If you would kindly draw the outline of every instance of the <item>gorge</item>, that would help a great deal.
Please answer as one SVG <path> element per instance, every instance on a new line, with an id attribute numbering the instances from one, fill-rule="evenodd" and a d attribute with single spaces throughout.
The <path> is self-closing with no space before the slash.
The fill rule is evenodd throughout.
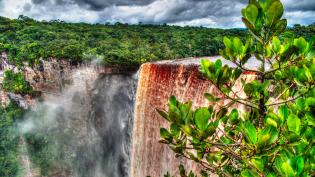
<path id="1" fill-rule="evenodd" d="M 198 67 L 200 59 L 195 58 L 179 60 L 155 62 L 143 64 L 137 73 L 137 68 L 126 68 L 111 66 L 100 66 L 96 64 L 89 64 L 74 66 L 67 62 L 54 60 L 44 61 L 40 69 L 26 68 L 24 71 L 26 78 L 34 89 L 43 93 L 40 97 L 35 99 L 27 96 L 19 99 L 13 96 L 9 97 L 21 104 L 26 104 L 30 107 L 24 117 L 23 121 L 19 123 L 24 159 L 30 158 L 31 165 L 22 161 L 22 167 L 29 171 L 25 177 L 49 176 L 68 177 L 115 177 L 162 176 L 168 171 L 176 174 L 178 166 L 181 162 L 191 169 L 198 171 L 199 167 L 192 162 L 181 158 L 176 158 L 169 148 L 159 143 L 159 129 L 167 124 L 156 112 L 154 108 L 166 109 L 168 99 L 172 94 L 182 101 L 192 100 L 195 106 L 206 106 L 211 104 L 204 99 L 203 93 L 208 92 L 219 94 L 209 81 L 204 80 L 199 74 Z M 2 57 L 2 70 L 14 68 L 5 64 L 6 58 Z M 9 99 L 2 93 L 1 102 L 5 102 Z M 209 57 L 209 59 L 215 61 L 218 57 Z M 41 145 L 40 151 L 33 149 Z M 27 153 L 30 157 L 26 158 Z"/>

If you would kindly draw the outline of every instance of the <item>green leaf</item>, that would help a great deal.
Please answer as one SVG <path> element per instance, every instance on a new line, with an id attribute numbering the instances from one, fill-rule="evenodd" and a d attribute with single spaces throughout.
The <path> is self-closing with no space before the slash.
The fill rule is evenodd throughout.
<path id="1" fill-rule="evenodd" d="M 281 169 L 286 175 L 286 176 L 290 177 L 294 177 L 295 175 L 295 174 L 292 168 L 288 162 L 284 162 L 283 164 L 282 162 Z"/>
<path id="2" fill-rule="evenodd" d="M 305 115 L 308 125 L 313 126 L 315 126 L 315 116 L 309 113 L 307 115 L 306 113 L 306 117 Z"/>
<path id="3" fill-rule="evenodd" d="M 249 122 L 245 122 L 244 125 L 244 129 L 245 133 L 244 131 L 246 137 L 252 144 L 256 144 L 257 140 L 257 134 L 255 126 L 251 123 Z"/>
<path id="4" fill-rule="evenodd" d="M 180 111 L 175 105 L 171 104 L 169 106 L 169 117 L 168 115 L 169 120 L 171 120 L 173 122 L 178 123 L 182 123 L 184 122 L 181 117 L 181 113 Z"/>
<path id="5" fill-rule="evenodd" d="M 266 177 L 275 177 L 277 176 L 273 173 L 268 173 Z"/>
<path id="6" fill-rule="evenodd" d="M 164 128 L 160 128 L 160 136 L 165 139 L 169 139 L 171 136 L 171 135 L 168 131 L 168 130 Z"/>
<path id="7" fill-rule="evenodd" d="M 183 125 L 182 128 L 183 132 L 186 134 L 191 136 L 193 132 L 191 128 L 189 128 L 191 127 L 187 125 Z"/>
<path id="8" fill-rule="evenodd" d="M 279 116 L 281 120 L 281 124 L 287 119 L 289 115 L 289 111 L 287 106 L 286 105 L 282 105 L 281 107 L 280 105 L 278 112 L 278 116 Z"/>
<path id="9" fill-rule="evenodd" d="M 287 120 L 287 124 L 289 131 L 294 132 L 298 134 L 300 133 L 300 129 L 301 123 L 300 119 L 295 115 L 294 114 L 290 114 Z"/>
<path id="10" fill-rule="evenodd" d="M 160 117 L 161 116 L 167 120 L 169 121 L 168 115 L 165 111 L 158 109 L 155 110 L 159 113 Z"/>
<path id="11" fill-rule="evenodd" d="M 181 117 L 185 122 L 185 123 L 189 122 L 190 117 L 189 116 L 190 112 L 191 114 L 191 107 L 192 103 L 191 101 L 184 104 L 180 103 L 179 104 L 179 109 L 181 113 Z"/>
<path id="12" fill-rule="evenodd" d="M 308 43 L 307 42 L 303 37 L 301 37 L 299 38 L 294 40 L 294 46 L 296 46 L 299 50 L 300 53 L 303 53 L 304 52 L 306 48 Z"/>
<path id="13" fill-rule="evenodd" d="M 220 119 L 226 116 L 228 110 L 226 108 L 222 108 L 221 110 L 216 113 L 216 119 Z"/>
<path id="14" fill-rule="evenodd" d="M 255 28 L 246 18 L 242 17 L 242 20 L 246 27 L 253 33 L 255 38 L 259 41 L 261 42 L 261 40 L 258 36 L 260 35 L 256 32 Z"/>
<path id="15" fill-rule="evenodd" d="M 174 123 L 172 123 L 170 128 L 171 134 L 175 136 L 176 137 L 178 137 L 180 133 L 180 128 Z"/>
<path id="16" fill-rule="evenodd" d="M 220 100 L 220 98 L 215 97 L 211 94 L 209 93 L 205 93 L 204 95 L 208 101 L 212 102 L 216 102 Z"/>
<path id="17" fill-rule="evenodd" d="M 215 70 L 218 71 L 220 68 L 221 70 L 222 65 L 222 61 L 219 59 L 215 61 L 217 62 L 214 63 Z"/>
<path id="18" fill-rule="evenodd" d="M 282 72 L 279 70 L 278 69 L 275 73 L 275 79 L 277 80 L 281 80 L 282 78 Z"/>
<path id="19" fill-rule="evenodd" d="M 289 161 L 289 163 L 295 172 L 297 177 L 298 176 L 303 172 L 304 165 L 304 161 L 303 157 L 299 156 L 297 157 L 296 157 L 292 160 Z"/>
<path id="20" fill-rule="evenodd" d="M 242 177 L 259 177 L 259 175 L 257 173 L 247 169 L 246 169 L 242 171 L 241 174 Z"/>
<path id="21" fill-rule="evenodd" d="M 278 130 L 275 128 L 271 126 L 268 127 L 264 129 L 259 131 L 258 135 L 258 139 L 257 143 L 259 147 L 262 147 L 275 143 L 276 139 L 277 141 L 278 135 Z"/>
<path id="22" fill-rule="evenodd" d="M 176 97 L 172 95 L 169 99 L 169 105 L 177 106 L 177 101 Z"/>
<path id="23" fill-rule="evenodd" d="M 231 40 L 227 37 L 225 36 L 223 39 L 223 41 L 226 47 L 230 49 L 232 49 L 233 45 L 232 47 L 232 43 Z"/>
<path id="24" fill-rule="evenodd" d="M 278 138 L 278 130 L 275 128 L 274 127 L 270 127 L 270 131 L 269 132 L 271 136 L 270 137 L 269 142 L 268 140 L 268 145 L 275 143 Z"/>
<path id="25" fill-rule="evenodd" d="M 257 20 L 258 12 L 258 8 L 253 4 L 249 4 L 245 10 L 245 15 L 248 20 L 253 24 L 255 24 L 256 18 Z"/>
<path id="26" fill-rule="evenodd" d="M 272 44 L 273 49 L 275 53 L 279 53 L 281 45 L 281 43 L 278 37 L 273 37 Z"/>
<path id="27" fill-rule="evenodd" d="M 265 11 L 268 9 L 274 0 L 258 0 L 258 1 L 260 5 L 263 9 Z"/>
<path id="28" fill-rule="evenodd" d="M 265 160 L 261 157 L 256 157 L 251 160 L 251 161 L 255 166 L 255 167 L 261 171 L 265 170 L 264 169 L 265 164 Z"/>
<path id="29" fill-rule="evenodd" d="M 238 110 L 237 109 L 233 109 L 230 114 L 229 117 L 231 123 L 234 124 L 237 122 L 238 122 L 239 118 Z"/>
<path id="30" fill-rule="evenodd" d="M 208 109 L 206 108 L 200 108 L 196 110 L 195 115 L 195 123 L 198 129 L 202 131 L 205 131 L 207 129 L 211 115 Z"/>
<path id="31" fill-rule="evenodd" d="M 274 127 L 277 128 L 277 126 L 278 126 L 276 121 L 270 118 L 267 118 L 266 120 L 266 124 Z"/>
<path id="32" fill-rule="evenodd" d="M 233 40 L 233 50 L 238 54 L 242 54 L 243 50 L 242 48 L 244 47 L 243 43 L 242 42 L 238 37 L 234 37 Z"/>
<path id="33" fill-rule="evenodd" d="M 305 108 L 310 109 L 315 108 L 315 97 L 310 97 L 306 99 L 305 104 Z"/>
<path id="34" fill-rule="evenodd" d="M 269 27 L 270 27 L 278 21 L 282 17 L 284 9 L 283 10 L 283 6 L 281 2 L 279 1 L 274 1 L 267 10 L 266 13 L 266 26 Z"/>
<path id="35" fill-rule="evenodd" d="M 219 121 L 220 120 L 216 120 L 216 121 L 210 123 L 208 127 L 205 135 L 206 137 L 211 136 L 216 132 L 216 128 L 217 128 L 219 124 L 218 125 Z"/>
<path id="36" fill-rule="evenodd" d="M 211 63 L 210 61 L 206 59 L 202 59 L 201 61 L 201 65 L 202 69 L 206 69 L 206 70 L 210 67 Z"/>
<path id="37" fill-rule="evenodd" d="M 307 78 L 310 83 L 313 79 L 312 75 L 309 69 L 304 65 L 303 67 L 305 71 L 305 75 Z"/>
<path id="38" fill-rule="evenodd" d="M 300 98 L 296 100 L 296 105 L 298 109 L 298 110 L 303 111 L 305 109 L 306 105 L 305 104 L 305 100 L 302 98 Z"/>
<path id="39" fill-rule="evenodd" d="M 280 20 L 276 23 L 276 24 L 274 28 L 275 30 L 273 34 L 273 36 L 276 36 L 285 31 L 285 30 L 287 26 L 287 21 L 286 19 L 282 19 Z"/>

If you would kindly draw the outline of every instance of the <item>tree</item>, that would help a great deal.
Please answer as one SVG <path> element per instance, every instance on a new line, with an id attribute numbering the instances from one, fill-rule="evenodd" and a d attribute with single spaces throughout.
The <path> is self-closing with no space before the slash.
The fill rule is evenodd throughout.
<path id="1" fill-rule="evenodd" d="M 1 86 L 5 91 L 12 92 L 18 94 L 24 95 L 29 94 L 33 94 L 33 90 L 29 83 L 29 82 L 26 81 L 23 73 L 21 72 L 14 73 L 14 72 L 10 70 L 6 70 L 4 73 L 4 78 Z"/>
<path id="2" fill-rule="evenodd" d="M 167 144 L 176 154 L 194 161 L 203 167 L 202 176 L 208 176 L 209 172 L 224 176 L 242 176 L 246 177 L 257 176 L 315 176 L 315 149 L 313 136 L 315 132 L 315 64 L 314 37 L 308 42 L 303 38 L 280 40 L 277 36 L 286 30 L 287 20 L 282 19 L 283 11 L 283 4 L 278 0 L 250 0 L 248 6 L 242 10 L 243 21 L 252 37 L 246 40 L 245 44 L 237 37 L 231 39 L 224 37 L 225 49 L 221 51 L 222 57 L 234 63 L 236 67 L 232 68 L 226 65 L 222 66 L 221 59 L 213 63 L 208 60 L 201 60 L 200 72 L 221 92 L 222 97 L 208 93 L 204 95 L 209 101 L 214 103 L 223 99 L 229 100 L 222 106 L 218 105 L 200 108 L 193 110 L 191 102 L 183 103 L 179 101 L 173 96 L 169 100 L 168 111 L 157 110 L 160 115 L 170 123 L 170 128 L 160 128 L 161 142 Z M 253 55 L 260 66 L 256 69 L 247 68 L 245 64 Z M 246 81 L 243 72 L 255 73 L 256 77 L 253 81 Z M 236 83 L 240 83 L 246 97 L 242 96 L 234 90 Z M 243 105 L 248 109 L 245 113 L 231 107 L 236 105 Z M 184 168 L 180 165 L 180 176 L 187 176 Z M 188 176 L 196 176 L 191 172 Z"/>
<path id="3" fill-rule="evenodd" d="M 19 172 L 21 171 L 18 153 L 19 137 L 18 124 L 17 126 L 18 121 L 22 119 L 23 118 L 24 110 L 17 105 L 13 102 L 9 102 L 11 103 L 5 107 L 4 108 L 1 104 L 0 107 L 0 143 L 0 176 L 10 177 L 14 177 L 19 176 Z"/>

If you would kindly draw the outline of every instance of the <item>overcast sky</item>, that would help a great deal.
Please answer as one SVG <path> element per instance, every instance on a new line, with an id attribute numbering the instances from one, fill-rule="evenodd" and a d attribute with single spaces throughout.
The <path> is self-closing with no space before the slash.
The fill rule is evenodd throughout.
<path id="1" fill-rule="evenodd" d="M 243 27 L 240 17 L 241 8 L 246 4 L 248 0 L 0 0 L 0 16 L 15 18 L 22 14 L 38 20 L 47 20 L 58 19 L 70 22 L 77 22 L 100 23 L 111 22 L 136 23 L 140 22 L 154 24 L 160 24 L 165 23 L 183 26 L 184 25 L 229 28 Z M 307 25 L 315 22 L 315 0 L 282 0 L 286 11 L 285 16 L 288 20 L 290 26 L 297 23 Z"/>

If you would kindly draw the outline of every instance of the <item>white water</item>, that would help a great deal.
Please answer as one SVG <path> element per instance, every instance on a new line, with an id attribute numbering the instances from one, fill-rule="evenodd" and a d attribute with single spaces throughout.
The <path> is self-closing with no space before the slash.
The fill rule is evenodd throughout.
<path id="1" fill-rule="evenodd" d="M 129 157 L 130 138 L 130 134 L 132 126 L 133 104 L 136 80 L 131 74 L 122 74 L 98 75 L 94 69 L 88 67 L 74 71 L 72 75 L 72 83 L 68 86 L 59 94 L 44 94 L 43 99 L 36 104 L 26 115 L 26 120 L 19 125 L 21 133 L 27 137 L 33 137 L 39 135 L 45 137 L 45 144 L 49 150 L 49 155 L 47 160 L 52 160 L 54 165 L 53 169 L 51 169 L 48 176 L 69 177 L 121 177 L 128 176 L 130 156 Z M 32 171 L 32 165 L 27 155 L 21 155 L 26 160 L 24 164 L 27 168 L 27 173 L 31 175 Z M 27 147 L 31 148 L 30 143 Z"/>
<path id="2" fill-rule="evenodd" d="M 26 145 L 27 147 L 25 140 L 23 136 L 20 137 L 19 149 L 20 151 L 19 150 L 22 172 L 22 176 L 25 177 L 33 177 L 33 176 L 32 172 L 33 173 L 31 161 L 30 162 L 28 151 Z"/>

